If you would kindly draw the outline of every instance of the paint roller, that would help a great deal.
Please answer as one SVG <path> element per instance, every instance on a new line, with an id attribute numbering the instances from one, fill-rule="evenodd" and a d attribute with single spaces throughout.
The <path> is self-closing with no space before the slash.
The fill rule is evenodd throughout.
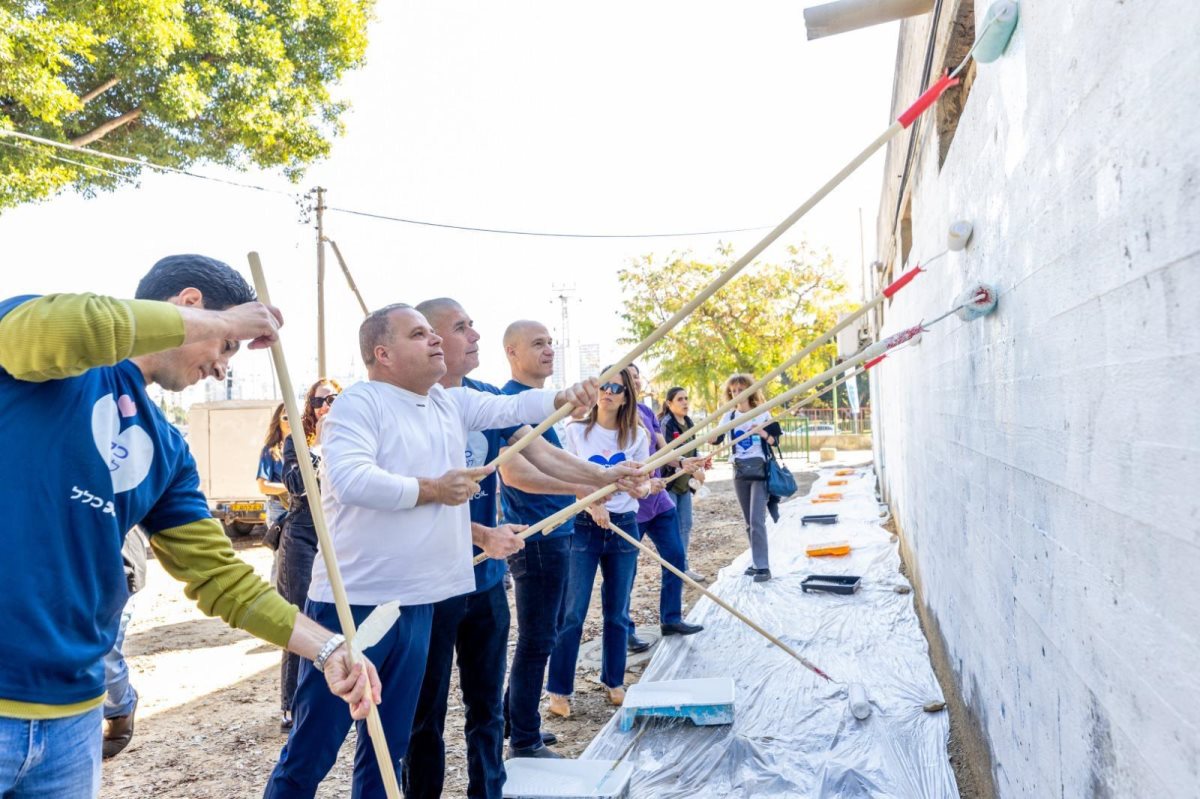
<path id="1" fill-rule="evenodd" d="M 957 68 L 933 83 L 883 132 L 801 205 L 676 312 L 607 369 L 598 379 L 602 383 L 611 379 L 671 331 L 733 278 L 863 164 L 878 150 L 904 130 L 909 128 L 953 86 L 959 83 L 958 76 L 977 47 L 986 46 L 993 59 L 1003 52 L 1016 24 L 1015 1 L 1003 0 L 1006 6 L 990 16 L 981 29 L 976 43 Z M 568 402 L 503 451 L 493 462 L 497 468 L 515 457 L 532 441 L 570 414 L 575 408 Z M 899 279 L 894 286 L 897 291 L 905 282 Z M 852 316 L 843 321 L 848 325 Z"/>

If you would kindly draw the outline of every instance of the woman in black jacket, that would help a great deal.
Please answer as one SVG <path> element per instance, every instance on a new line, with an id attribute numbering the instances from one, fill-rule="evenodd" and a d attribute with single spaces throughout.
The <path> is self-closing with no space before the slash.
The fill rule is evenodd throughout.
<path id="1" fill-rule="evenodd" d="M 291 498 L 278 551 L 278 591 L 284 598 L 302 608 L 305 604 L 318 542 L 294 443 L 290 436 L 285 439 L 283 449 L 283 481 Z M 310 450 L 314 471 L 319 466 L 320 456 L 319 435 L 320 423 L 342 389 L 336 381 L 323 378 L 313 384 L 307 392 L 303 413 L 303 428 Z M 300 658 L 284 650 L 282 654 L 281 677 L 282 730 L 289 730 L 293 724 L 292 705 L 297 684 Z"/>
<path id="2" fill-rule="evenodd" d="M 767 533 L 765 523 L 768 510 L 767 464 L 770 458 L 769 447 L 774 445 L 783 434 L 778 422 L 770 422 L 770 414 L 763 412 L 735 427 L 730 433 L 734 444 L 730 457 L 734 470 L 734 487 L 742 510 L 751 547 L 752 563 L 744 574 L 753 577 L 756 583 L 771 580 Z M 722 423 L 727 423 L 761 405 L 766 400 L 759 390 L 738 402 L 736 410 L 729 412 Z M 727 402 L 753 384 L 755 378 L 748 374 L 735 374 L 727 380 L 724 393 Z M 750 431 L 766 423 L 761 435 Z"/>
<path id="3" fill-rule="evenodd" d="M 668 480 L 668 490 L 676 505 L 680 536 L 686 560 L 693 523 L 693 501 L 695 490 L 692 486 L 693 479 L 702 483 L 705 477 L 704 470 L 697 470 L 694 474 L 671 465 L 665 465 L 662 471 L 664 478 Z M 694 424 L 689 415 L 689 399 L 685 388 L 675 386 L 667 391 L 660 420 L 665 441 L 669 444 L 692 428 Z M 692 570 L 689 562 L 686 574 L 695 581 L 705 581 L 707 577 Z"/>

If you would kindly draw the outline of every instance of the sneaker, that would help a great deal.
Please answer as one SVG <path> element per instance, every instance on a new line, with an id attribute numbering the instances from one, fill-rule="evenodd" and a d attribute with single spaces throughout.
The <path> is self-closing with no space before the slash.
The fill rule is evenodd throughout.
<path id="1" fill-rule="evenodd" d="M 542 730 L 540 733 L 543 744 L 547 746 L 552 746 L 558 743 L 558 738 L 554 733 Z"/>
<path id="2" fill-rule="evenodd" d="M 131 741 L 134 731 L 134 721 L 138 700 L 136 696 L 133 708 L 129 714 L 106 719 L 102 745 L 102 755 L 105 760 L 114 757 L 126 748 Z"/>
<path id="3" fill-rule="evenodd" d="M 758 573 L 758 569 L 751 565 L 744 570 L 744 575 L 749 576 L 754 576 Z"/>
<path id="4" fill-rule="evenodd" d="M 702 625 L 690 624 L 683 621 L 678 623 L 664 624 L 660 625 L 661 633 L 664 637 L 671 635 L 681 635 L 685 636 L 697 633 L 704 629 Z"/>
<path id="5" fill-rule="evenodd" d="M 688 569 L 684 572 L 689 578 L 699 583 L 703 583 L 707 582 L 708 578 L 706 576 Z"/>
<path id="6" fill-rule="evenodd" d="M 549 693 L 549 703 L 548 708 L 550 713 L 565 718 L 569 718 L 571 714 L 570 700 L 567 696 Z M 543 742 L 545 742 L 545 736 L 543 733 Z"/>
<path id="7" fill-rule="evenodd" d="M 607 692 L 610 703 L 616 706 L 620 706 L 623 705 L 625 694 L 625 688 L 622 686 L 613 687 L 607 688 Z"/>
<path id="8" fill-rule="evenodd" d="M 543 743 L 530 747 L 518 748 L 509 746 L 508 751 L 508 756 L 510 759 L 517 758 L 534 758 L 557 759 L 562 759 L 565 757 L 551 749 Z"/>
<path id="9" fill-rule="evenodd" d="M 754 576 L 754 582 L 765 582 L 771 580 L 771 573 L 769 569 L 759 569 Z"/>

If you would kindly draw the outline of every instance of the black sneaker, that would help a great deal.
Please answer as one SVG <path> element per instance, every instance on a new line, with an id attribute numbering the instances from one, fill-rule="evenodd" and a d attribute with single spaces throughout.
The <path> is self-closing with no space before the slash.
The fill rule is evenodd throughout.
<path id="1" fill-rule="evenodd" d="M 535 758 L 558 759 L 564 759 L 564 756 L 554 751 L 544 744 L 540 743 L 531 747 L 517 748 L 510 745 L 508 749 L 508 756 L 510 759 L 517 758 Z"/>
<path id="2" fill-rule="evenodd" d="M 702 625 L 690 624 L 683 621 L 678 623 L 664 624 L 660 625 L 661 633 L 664 637 L 671 635 L 691 635 L 699 632 L 704 629 Z"/>
<path id="3" fill-rule="evenodd" d="M 749 576 L 755 576 L 759 570 L 752 565 L 744 570 L 744 575 Z"/>
<path id="4" fill-rule="evenodd" d="M 542 743 L 548 746 L 555 745 L 558 741 L 557 737 L 554 733 L 542 730 L 540 732 Z M 506 719 L 504 725 L 503 736 L 505 740 L 511 738 L 511 727 L 510 720 Z"/>
<path id="5" fill-rule="evenodd" d="M 756 571 L 754 578 L 754 582 L 765 582 L 771 580 L 771 573 L 769 569 L 761 569 Z"/>

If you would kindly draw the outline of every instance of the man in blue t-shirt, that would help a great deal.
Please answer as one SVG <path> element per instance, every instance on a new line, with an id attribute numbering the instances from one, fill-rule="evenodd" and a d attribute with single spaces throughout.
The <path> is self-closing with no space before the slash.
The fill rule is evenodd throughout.
<path id="1" fill-rule="evenodd" d="M 561 757 L 544 745 L 539 708 L 547 663 L 562 623 L 563 603 L 569 567 L 570 544 L 575 525 L 573 517 L 554 529 L 526 540 L 526 548 L 508 558 L 509 569 L 513 575 L 519 634 L 510 670 L 505 706 L 511 726 L 510 755 L 516 757 Z M 501 467 L 503 484 L 501 492 L 502 516 L 506 522 L 531 525 L 569 506 L 593 490 L 558 469 L 531 469 L 520 457 Z M 503 342 L 513 378 L 501 390 L 513 395 L 534 388 L 542 388 L 553 372 L 553 341 L 546 327 L 537 321 L 520 320 L 508 325 Z M 644 480 L 636 475 L 641 465 L 631 462 L 623 466 L 599 470 L 624 490 L 639 489 Z M 566 455 L 554 427 L 544 432 L 537 446 Z"/>
<path id="2" fill-rule="evenodd" d="M 441 796 L 445 769 L 444 729 L 452 664 L 456 652 L 466 718 L 464 730 L 467 745 L 468 797 L 501 799 L 505 778 L 503 763 L 503 694 L 510 612 L 503 580 L 506 557 L 517 555 L 526 543 L 517 535 L 526 524 L 498 524 L 496 494 L 498 482 L 494 472 L 479 480 L 479 490 L 469 503 L 475 554 L 484 553 L 490 557 L 475 567 L 476 589 L 471 593 L 450 598 L 434 604 L 428 656 L 404 767 L 404 788 L 407 799 L 427 799 Z M 446 373 L 439 383 L 447 388 L 461 386 L 500 395 L 497 387 L 466 378 L 479 364 L 479 337 L 472 319 L 457 301 L 445 297 L 421 302 L 416 307 L 441 339 Z M 613 473 L 537 440 L 522 452 L 518 473 L 551 471 L 570 481 L 573 490 L 591 490 L 628 477 L 633 469 Z M 502 447 L 530 431 L 529 426 L 468 433 L 466 460 L 469 469 L 495 460 Z"/>
<path id="3" fill-rule="evenodd" d="M 323 664 L 330 688 L 351 703 L 354 716 L 364 718 L 372 698 L 378 703 L 378 675 L 351 664 L 340 637 L 301 616 L 236 556 L 219 522 L 212 520 L 187 443 L 146 393 L 150 382 L 176 392 L 209 376 L 221 379 L 242 340 L 261 348 L 275 341 L 279 312 L 257 302 L 245 280 L 225 264 L 196 254 L 162 258 L 139 283 L 134 301 L 87 294 L 14 297 L 0 302 L 0 446 L 9 456 L 0 460 L 6 519 L 0 537 L 6 557 L 0 561 L 6 604 L 0 627 L 6 655 L 0 660 L 0 796 L 88 797 L 99 794 L 102 706 L 105 695 L 104 657 L 113 647 L 129 591 L 121 553 L 126 532 L 139 524 L 163 569 L 187 584 L 186 591 L 205 613 Z"/>

